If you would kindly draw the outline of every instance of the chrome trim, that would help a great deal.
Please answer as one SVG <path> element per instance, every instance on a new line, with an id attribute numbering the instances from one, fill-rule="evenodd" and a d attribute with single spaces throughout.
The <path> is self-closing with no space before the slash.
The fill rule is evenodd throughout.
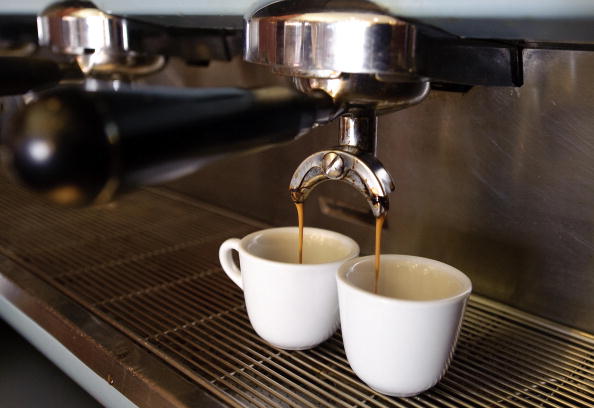
<path id="1" fill-rule="evenodd" d="M 347 11 L 321 8 L 312 12 L 280 9 L 278 15 L 271 15 L 274 4 L 258 11 L 246 19 L 246 38 L 245 61 L 272 66 L 275 71 L 286 75 L 308 77 L 337 78 L 343 73 L 376 74 L 407 73 L 413 69 L 416 37 L 416 27 L 406 22 L 380 12 L 360 11 Z"/>
<path id="2" fill-rule="evenodd" d="M 290 191 L 292 200 L 297 203 L 304 202 L 312 191 L 320 184 L 327 181 L 336 180 L 348 183 L 365 197 L 375 217 L 386 214 L 389 208 L 389 201 L 388 196 L 395 188 L 392 178 L 382 165 L 372 154 L 345 146 L 330 150 L 325 150 L 315 153 L 304 160 L 296 169 L 290 183 Z M 328 166 L 328 162 L 335 163 L 333 167 Z"/>
<path id="3" fill-rule="evenodd" d="M 50 47 L 53 52 L 74 56 L 83 73 L 87 75 L 109 77 L 116 76 L 138 76 L 150 74 L 158 71 L 165 66 L 166 58 L 160 55 L 149 55 L 141 50 L 134 49 L 130 42 L 132 34 L 138 36 L 142 31 L 137 26 L 134 33 L 127 19 L 106 13 L 99 9 L 92 2 L 83 1 L 81 2 L 63 2 L 54 4 L 45 9 L 37 18 L 38 34 L 39 45 Z"/>

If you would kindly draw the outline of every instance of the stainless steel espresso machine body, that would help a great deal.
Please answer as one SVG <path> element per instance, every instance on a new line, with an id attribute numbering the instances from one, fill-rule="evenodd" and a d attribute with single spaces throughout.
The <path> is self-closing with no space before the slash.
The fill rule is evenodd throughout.
<path id="1" fill-rule="evenodd" d="M 182 16 L 174 3 L 169 11 L 150 4 L 140 10 L 109 2 L 68 1 L 35 5 L 35 14 L 0 15 L 2 113 L 0 117 L 2 160 L 11 181 L 1 179 L 0 306 L 2 316 L 49 356 L 55 340 L 67 350 L 51 358 L 104 404 L 112 406 L 518 406 L 579 407 L 594 403 L 594 212 L 594 142 L 594 88 L 590 85 L 594 71 L 594 10 L 585 3 L 529 2 L 519 5 L 492 2 L 480 11 L 428 2 L 427 9 L 413 2 L 337 0 L 287 0 L 246 5 L 222 2 L 217 12 L 192 2 Z M 387 398 L 367 388 L 349 371 L 338 335 L 314 351 L 287 353 L 264 344 L 250 331 L 241 294 L 221 276 L 215 254 L 221 240 L 271 225 L 296 225 L 293 202 L 306 204 L 306 224 L 336 230 L 356 238 L 365 254 L 373 250 L 373 218 L 387 214 L 383 252 L 424 256 L 449 263 L 470 275 L 476 295 L 471 300 L 452 368 L 440 385 L 414 399 Z M 90 207 L 76 209 L 47 205 L 47 200 L 63 204 Z M 82 362 L 91 372 L 63 368 Z M 29 321 L 41 328 L 39 334 L 26 328 Z"/>

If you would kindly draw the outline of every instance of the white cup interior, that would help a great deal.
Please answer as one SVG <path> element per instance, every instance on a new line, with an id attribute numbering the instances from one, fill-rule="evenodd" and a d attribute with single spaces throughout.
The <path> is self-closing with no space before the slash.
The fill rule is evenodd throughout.
<path id="1" fill-rule="evenodd" d="M 378 286 L 378 294 L 384 296 L 395 299 L 411 301 L 429 301 L 446 299 L 459 296 L 471 291 L 471 283 L 468 277 L 455 268 L 441 262 L 425 258 L 401 255 L 382 255 L 380 278 Z M 374 256 L 357 259 L 346 265 L 347 269 L 343 274 L 345 280 L 351 285 L 368 292 L 373 292 L 375 276 L 374 263 Z"/>
<path id="2" fill-rule="evenodd" d="M 244 249 L 253 256 L 277 262 L 298 264 L 298 227 L 285 227 L 259 231 L 244 238 Z M 331 231 L 314 228 L 304 228 L 303 264 L 319 264 L 337 262 L 357 255 L 359 248 L 355 241 L 343 235 Z"/>

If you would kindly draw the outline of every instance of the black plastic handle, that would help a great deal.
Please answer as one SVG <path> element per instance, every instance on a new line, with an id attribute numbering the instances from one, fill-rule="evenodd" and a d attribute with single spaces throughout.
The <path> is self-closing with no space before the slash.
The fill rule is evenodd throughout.
<path id="1" fill-rule="evenodd" d="M 167 181 L 193 172 L 212 159 L 219 158 L 232 151 L 245 150 L 291 140 L 309 129 L 318 121 L 328 119 L 334 109 L 331 100 L 326 94 L 306 96 L 288 88 L 277 87 L 248 90 L 232 88 L 194 89 L 159 88 L 91 91 L 76 87 L 63 87 L 46 92 L 14 117 L 12 126 L 5 148 L 8 165 L 22 182 L 30 188 L 45 194 L 54 201 L 70 205 L 83 205 L 110 200 L 117 193 L 128 191 L 134 187 Z"/>

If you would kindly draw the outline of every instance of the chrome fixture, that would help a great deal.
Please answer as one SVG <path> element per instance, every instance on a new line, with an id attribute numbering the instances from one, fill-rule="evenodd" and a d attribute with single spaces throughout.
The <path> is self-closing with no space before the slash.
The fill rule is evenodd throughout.
<path id="1" fill-rule="evenodd" d="M 38 41 L 40 46 L 49 47 L 53 53 L 73 56 L 83 73 L 88 76 L 106 78 L 131 78 L 155 73 L 164 67 L 169 57 L 180 57 L 190 64 L 203 65 L 212 60 L 230 60 L 233 56 L 240 55 L 241 34 L 238 30 L 207 28 L 186 29 L 166 26 L 110 14 L 98 8 L 90 1 L 61 1 L 53 4 L 40 13 L 37 19 Z"/>
<path id="2" fill-rule="evenodd" d="M 161 55 L 151 55 L 135 49 L 129 34 L 130 28 L 127 19 L 108 14 L 97 8 L 93 3 L 84 1 L 56 3 L 48 7 L 37 18 L 38 27 L 39 45 L 49 47 L 54 53 L 73 55 L 84 74 L 95 76 L 135 76 L 153 73 L 159 70 L 165 65 L 166 59 Z"/>
<path id="3" fill-rule="evenodd" d="M 269 65 L 275 73 L 292 77 L 295 87 L 306 94 L 322 91 L 332 97 L 341 115 L 340 122 L 339 147 L 315 153 L 307 158 L 297 167 L 290 184 L 291 199 L 295 202 L 303 202 L 315 186 L 325 181 L 336 180 L 348 183 L 364 195 L 377 218 L 389 209 L 389 195 L 394 189 L 394 181 L 376 156 L 376 115 L 403 109 L 420 102 L 428 95 L 430 87 L 428 79 L 414 71 L 417 27 L 385 13 L 368 3 L 354 2 L 344 9 L 344 2 L 335 9 L 329 7 L 333 2 L 310 1 L 305 4 L 281 1 L 262 8 L 247 19 L 245 59 L 250 62 Z"/>
<path id="4" fill-rule="evenodd" d="M 388 195 L 395 189 L 392 178 L 376 156 L 376 135 L 375 116 L 403 109 L 421 102 L 429 93 L 431 86 L 449 90 L 466 90 L 473 85 L 518 86 L 522 84 L 521 50 L 517 47 L 493 42 L 471 42 L 418 23 L 412 23 L 388 14 L 370 1 L 307 0 L 298 2 L 283 0 L 268 5 L 258 10 L 246 19 L 245 61 L 269 66 L 275 73 L 291 77 L 296 88 L 306 94 L 322 91 L 331 97 L 337 108 L 337 116 L 342 115 L 338 147 L 315 153 L 304 160 L 295 171 L 290 184 L 291 199 L 301 203 L 319 183 L 330 180 L 342 181 L 350 184 L 365 196 L 375 217 L 385 214 L 389 207 Z"/>
<path id="5" fill-rule="evenodd" d="M 325 181 L 337 180 L 349 183 L 365 196 L 375 217 L 379 217 L 386 212 L 389 206 L 388 196 L 395 188 L 392 178 L 374 154 L 376 145 L 376 126 L 377 118 L 372 110 L 365 112 L 351 112 L 343 115 L 340 119 L 339 146 L 328 150 L 320 151 L 311 155 L 302 162 L 295 171 L 290 184 L 291 199 L 295 202 L 304 202 L 310 193 L 316 186 Z"/>

